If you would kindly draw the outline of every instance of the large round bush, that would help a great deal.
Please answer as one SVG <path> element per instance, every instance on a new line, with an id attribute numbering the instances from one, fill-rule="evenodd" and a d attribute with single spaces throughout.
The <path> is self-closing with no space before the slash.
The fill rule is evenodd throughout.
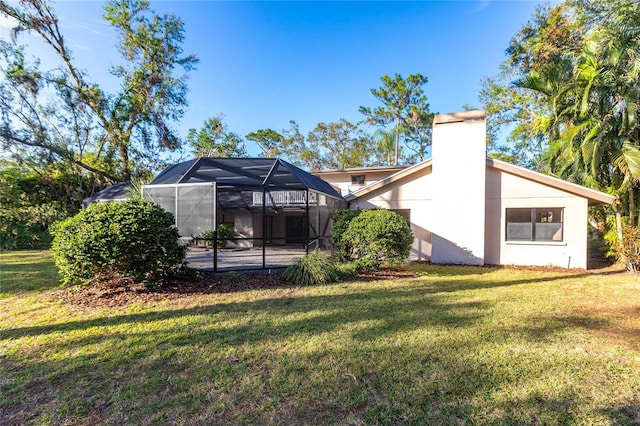
<path id="1" fill-rule="evenodd" d="M 78 214 L 54 226 L 52 252 L 65 284 L 86 284 L 106 279 L 130 280 L 149 283 L 158 281 L 172 274 L 179 267 L 183 266 L 187 249 L 179 244 L 179 234 L 174 225 L 174 216 L 149 201 L 138 199 L 131 199 L 121 203 L 103 203 L 93 204 Z"/>
<path id="2" fill-rule="evenodd" d="M 350 259 L 350 249 L 348 245 L 344 240 L 343 236 L 348 228 L 350 222 L 364 210 L 358 210 L 340 209 L 335 212 L 332 218 L 332 241 L 335 249 L 334 256 L 336 260 L 343 261 Z"/>
<path id="3" fill-rule="evenodd" d="M 392 263 L 405 261 L 408 257 L 414 237 L 406 220 L 401 216 L 389 210 L 377 209 L 364 211 L 350 221 L 346 231 L 342 235 L 342 241 L 349 245 L 352 259 L 368 259 Z"/>

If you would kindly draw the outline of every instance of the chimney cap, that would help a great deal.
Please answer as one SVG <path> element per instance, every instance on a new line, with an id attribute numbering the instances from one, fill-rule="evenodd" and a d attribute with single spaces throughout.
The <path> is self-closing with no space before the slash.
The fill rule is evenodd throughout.
<path id="1" fill-rule="evenodd" d="M 486 119 L 486 115 L 485 111 L 481 110 L 472 110 L 470 111 L 459 112 L 440 114 L 436 114 L 434 118 L 434 125 L 445 124 L 459 123 L 466 122 L 474 122 L 483 121 Z"/>

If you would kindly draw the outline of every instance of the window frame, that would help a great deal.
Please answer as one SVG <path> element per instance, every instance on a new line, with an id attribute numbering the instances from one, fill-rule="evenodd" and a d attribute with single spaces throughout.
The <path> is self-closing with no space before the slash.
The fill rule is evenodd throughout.
<path id="1" fill-rule="evenodd" d="M 505 235 L 504 233 L 505 242 L 512 243 L 525 243 L 529 242 L 536 243 L 563 243 L 565 234 L 564 230 L 565 220 L 564 207 L 514 207 L 510 208 L 505 208 Z M 510 233 L 510 224 L 530 224 L 530 238 L 514 238 Z M 535 231 L 543 229 L 548 224 L 559 224 L 559 229 L 549 238 L 543 238 L 539 236 L 543 233 Z M 519 213 L 524 216 L 523 213 L 528 210 L 529 221 L 518 221 L 510 220 L 510 211 L 514 216 Z M 554 220 L 553 217 L 557 212 L 560 220 Z M 559 233 L 560 239 L 553 239 Z"/>

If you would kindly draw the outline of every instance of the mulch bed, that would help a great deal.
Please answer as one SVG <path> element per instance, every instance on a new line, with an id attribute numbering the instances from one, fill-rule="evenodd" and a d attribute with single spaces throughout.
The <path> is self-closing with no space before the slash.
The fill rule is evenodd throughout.
<path id="1" fill-rule="evenodd" d="M 174 280 L 154 288 L 148 288 L 141 284 L 126 283 L 114 280 L 99 284 L 83 287 L 79 289 L 66 289 L 55 292 L 55 297 L 66 303 L 87 308 L 100 308 L 119 307 L 137 303 L 151 303 L 181 298 L 196 295 L 229 293 L 261 289 L 290 288 L 298 286 L 284 280 L 281 273 L 269 274 L 247 273 L 216 274 L 205 272 L 199 272 L 194 280 Z M 364 273 L 343 281 L 365 280 L 366 281 L 411 278 L 419 275 L 412 272 L 389 269 L 382 269 L 377 271 Z"/>
<path id="2" fill-rule="evenodd" d="M 208 272 L 198 272 L 194 279 L 186 280 L 174 280 L 159 287 L 148 288 L 141 284 L 135 284 L 114 280 L 77 289 L 66 289 L 53 292 L 56 298 L 66 303 L 86 308 L 99 308 L 120 307 L 136 303 L 152 303 L 198 295 L 229 293 L 263 289 L 294 288 L 298 286 L 284 280 L 281 273 L 270 274 L 258 273 L 243 273 L 215 274 Z M 414 278 L 420 275 L 413 272 L 383 268 L 376 271 L 361 273 L 343 282 L 389 280 Z M 552 267 L 512 266 L 496 266 L 500 268 L 523 270 L 557 272 L 565 272 L 573 274 L 586 273 L 604 274 L 625 273 L 619 266 L 612 266 L 598 270 L 590 271 Z"/>

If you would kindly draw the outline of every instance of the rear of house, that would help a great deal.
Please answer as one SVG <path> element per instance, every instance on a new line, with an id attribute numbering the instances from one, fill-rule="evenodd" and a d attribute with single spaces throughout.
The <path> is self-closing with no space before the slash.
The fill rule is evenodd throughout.
<path id="1" fill-rule="evenodd" d="M 379 207 L 394 210 L 408 219 L 415 237 L 410 260 L 427 260 L 437 263 L 468 264 L 476 265 L 491 264 L 533 265 L 587 268 L 587 218 L 589 206 L 612 203 L 614 198 L 606 194 L 506 163 L 486 157 L 486 125 L 484 111 L 470 111 L 462 113 L 437 115 L 434 121 L 432 159 L 404 169 L 346 196 L 352 210 Z"/>

